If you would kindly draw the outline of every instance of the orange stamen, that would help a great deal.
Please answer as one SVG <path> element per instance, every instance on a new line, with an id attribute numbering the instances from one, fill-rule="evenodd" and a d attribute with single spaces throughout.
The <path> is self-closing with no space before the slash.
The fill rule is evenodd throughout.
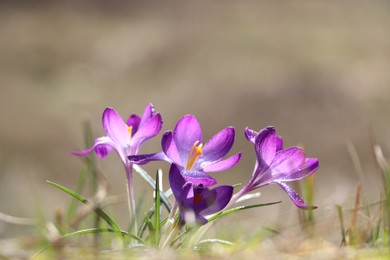
<path id="1" fill-rule="evenodd" d="M 130 140 L 132 137 L 132 126 L 128 126 L 128 131 L 130 136 Z"/>
<path id="2" fill-rule="evenodd" d="M 193 200 L 194 204 L 195 204 L 199 203 L 202 199 L 202 196 L 199 194 L 198 194 L 194 196 L 194 202 Z"/>
<path id="3" fill-rule="evenodd" d="M 186 167 L 187 170 L 190 170 L 195 162 L 197 158 L 198 157 L 203 153 L 202 150 L 203 145 L 202 143 L 198 145 L 199 141 L 196 141 L 193 145 L 191 149 L 190 150 Z"/>

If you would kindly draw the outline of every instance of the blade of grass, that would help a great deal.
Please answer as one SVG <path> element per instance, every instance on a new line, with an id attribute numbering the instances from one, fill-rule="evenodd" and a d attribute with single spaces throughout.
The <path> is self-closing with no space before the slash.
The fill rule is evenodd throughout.
<path id="1" fill-rule="evenodd" d="M 208 219 L 209 222 L 213 221 L 219 218 L 230 214 L 236 212 L 253 208 L 261 207 L 266 206 L 277 204 L 282 202 L 280 201 L 276 201 L 278 202 L 274 202 L 262 204 L 258 204 L 243 206 L 238 207 L 223 211 L 213 216 Z"/>
<path id="2" fill-rule="evenodd" d="M 144 170 L 139 166 L 137 165 L 133 165 L 133 169 L 149 184 L 154 191 L 156 184 L 152 177 Z M 172 196 L 172 192 L 173 191 L 169 190 L 165 193 L 162 191 L 160 191 L 160 194 L 161 200 L 169 212 L 171 211 L 172 206 L 168 198 L 171 194 Z"/>
<path id="3" fill-rule="evenodd" d="M 90 203 L 86 198 L 79 194 L 78 194 L 71 190 L 61 185 L 50 181 L 46 181 L 46 182 L 55 187 L 65 192 L 75 198 L 81 202 L 85 204 Z M 95 213 L 97 214 L 106 221 L 107 224 L 115 231 L 119 233 L 121 232 L 121 231 L 119 227 L 103 210 L 99 208 L 94 208 Z"/>
<path id="4" fill-rule="evenodd" d="M 98 233 L 117 233 L 118 231 L 108 228 L 91 228 L 89 229 L 79 230 L 74 232 L 63 235 L 61 238 L 66 238 L 72 236 L 78 235 L 82 235 Z M 119 232 L 124 236 L 127 236 L 132 238 L 143 244 L 144 244 L 144 241 L 140 238 L 139 237 L 129 233 L 125 231 L 120 230 Z"/>
<path id="5" fill-rule="evenodd" d="M 160 170 L 158 170 L 156 174 L 155 192 L 154 211 L 154 226 L 155 230 L 154 235 L 155 246 L 158 247 L 159 241 L 160 222 L 161 212 L 160 201 L 161 203 L 160 194 L 161 194 L 160 189 L 160 184 L 162 176 L 162 171 Z"/>
<path id="6" fill-rule="evenodd" d="M 344 222 L 342 206 L 340 205 L 336 205 L 337 210 L 339 218 L 341 231 L 342 240 L 340 246 L 345 245 L 346 245 L 346 232 L 344 226 Z"/>

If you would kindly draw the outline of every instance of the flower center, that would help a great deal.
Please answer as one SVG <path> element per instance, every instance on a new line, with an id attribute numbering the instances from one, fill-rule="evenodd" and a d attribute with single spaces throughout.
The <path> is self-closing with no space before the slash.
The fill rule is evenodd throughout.
<path id="1" fill-rule="evenodd" d="M 133 127 L 132 126 L 128 126 L 127 130 L 128 129 L 129 136 L 130 134 L 130 140 L 132 137 L 132 131 Z"/>
<path id="2" fill-rule="evenodd" d="M 193 145 L 189 153 L 188 159 L 186 167 L 186 170 L 190 170 L 192 167 L 197 158 L 202 154 L 202 149 L 203 145 L 201 142 L 198 146 L 199 141 L 196 141 Z"/>
<path id="3" fill-rule="evenodd" d="M 194 201 L 193 199 L 194 204 L 195 204 L 199 203 L 202 199 L 202 196 L 199 194 L 198 194 L 194 196 Z"/>

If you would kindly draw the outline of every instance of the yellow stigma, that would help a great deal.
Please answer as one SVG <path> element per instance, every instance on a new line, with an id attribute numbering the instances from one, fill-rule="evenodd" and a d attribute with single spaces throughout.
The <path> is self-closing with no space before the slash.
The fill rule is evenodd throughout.
<path id="1" fill-rule="evenodd" d="M 132 126 L 128 126 L 128 131 L 130 136 L 130 140 L 132 137 Z"/>
<path id="2" fill-rule="evenodd" d="M 192 167 L 198 156 L 199 157 L 202 153 L 202 149 L 203 145 L 202 143 L 198 145 L 199 141 L 196 141 L 193 145 L 189 153 L 188 159 L 186 167 L 187 170 L 190 170 Z"/>

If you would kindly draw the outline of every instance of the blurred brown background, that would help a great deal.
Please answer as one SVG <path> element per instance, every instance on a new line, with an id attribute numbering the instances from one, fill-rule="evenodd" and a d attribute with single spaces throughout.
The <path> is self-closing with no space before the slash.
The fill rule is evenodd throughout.
<path id="1" fill-rule="evenodd" d="M 334 218 L 334 204 L 351 207 L 358 177 L 347 148 L 347 143 L 355 145 L 364 173 L 363 191 L 366 201 L 378 201 L 380 192 L 380 178 L 372 153 L 372 136 L 382 145 L 386 156 L 390 159 L 390 33 L 389 1 L 132 1 L 34 1 L 0 1 L 0 212 L 22 217 L 34 217 L 41 208 L 50 221 L 55 210 L 66 205 L 68 196 L 45 183 L 47 178 L 74 189 L 82 162 L 69 153 L 83 148 L 82 122 L 89 120 L 92 124 L 95 137 L 102 136 L 101 115 L 106 106 L 113 106 L 125 118 L 132 113 L 141 113 L 148 102 L 152 102 L 164 118 L 164 131 L 171 129 L 181 116 L 188 113 L 196 115 L 202 125 L 205 140 L 227 125 L 235 125 L 237 133 L 236 143 L 232 152 L 243 151 L 245 156 L 238 167 L 225 173 L 213 174 L 220 182 L 244 183 L 252 173 L 255 158 L 252 146 L 244 139 L 243 130 L 247 126 L 257 130 L 273 124 L 288 146 L 303 145 L 308 156 L 320 158 L 320 169 L 316 175 L 316 204 L 321 207 L 315 212 L 318 219 Z M 277 187 L 265 187 L 256 202 L 267 202 L 282 199 L 284 203 L 271 209 L 258 209 L 231 219 L 245 219 L 250 223 L 269 223 L 276 215 L 293 219 L 297 212 L 286 195 Z M 97 163 L 110 181 L 110 195 L 125 194 L 123 168 L 115 154 Z M 0 237 L 26 234 L 26 229 L 0 222 Z M 125 221 L 127 217 L 127 205 L 124 201 L 117 209 L 116 217 Z M 142 152 L 152 152 L 160 148 L 158 137 L 143 148 Z M 150 171 L 167 165 L 158 163 L 145 167 Z M 146 188 L 137 175 L 137 192 Z"/>

